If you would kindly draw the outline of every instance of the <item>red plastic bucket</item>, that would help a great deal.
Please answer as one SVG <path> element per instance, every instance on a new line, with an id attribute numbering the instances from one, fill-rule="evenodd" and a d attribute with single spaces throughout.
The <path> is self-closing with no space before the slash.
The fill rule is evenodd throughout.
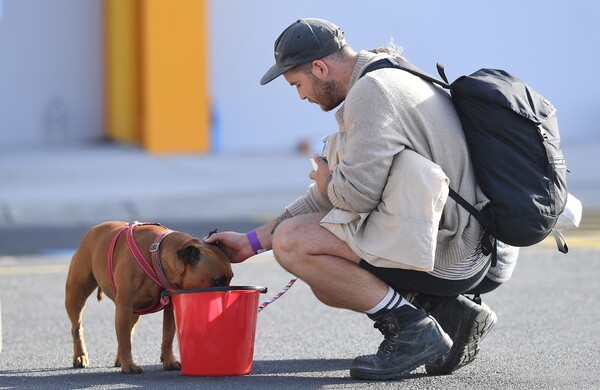
<path id="1" fill-rule="evenodd" d="M 266 287 L 252 286 L 230 286 L 222 287 L 165 291 L 164 295 L 170 295 L 173 304 L 182 369 L 183 374 L 195 376 L 228 376 L 249 374 L 252 368 L 259 294 L 267 291 Z"/>

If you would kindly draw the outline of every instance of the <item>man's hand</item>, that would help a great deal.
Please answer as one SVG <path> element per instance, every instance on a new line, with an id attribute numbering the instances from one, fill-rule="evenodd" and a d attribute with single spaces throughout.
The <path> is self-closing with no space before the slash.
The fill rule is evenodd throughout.
<path id="1" fill-rule="evenodd" d="M 313 157 L 313 161 L 317 164 L 317 169 L 310 172 L 309 177 L 310 179 L 315 180 L 317 186 L 321 192 L 325 195 L 327 195 L 327 189 L 328 185 L 332 178 L 327 161 L 323 159 L 320 155 L 316 154 Z"/>
<path id="2" fill-rule="evenodd" d="M 215 244 L 221 248 L 225 252 L 231 263 L 239 263 L 244 261 L 255 254 L 245 234 L 234 232 L 223 232 L 221 233 L 215 233 L 204 239 L 204 242 L 211 244 Z"/>

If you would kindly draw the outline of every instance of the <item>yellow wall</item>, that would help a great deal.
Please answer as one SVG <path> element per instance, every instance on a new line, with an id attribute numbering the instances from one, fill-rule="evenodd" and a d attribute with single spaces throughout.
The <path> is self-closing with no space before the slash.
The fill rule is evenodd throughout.
<path id="1" fill-rule="evenodd" d="M 106 86 L 105 93 L 105 109 L 107 137 L 116 141 L 129 142 L 138 142 L 141 138 L 141 129 L 139 121 L 140 97 L 139 84 L 137 78 L 140 65 L 138 61 L 138 57 L 137 13 L 137 1 L 105 0 L 105 73 Z"/>
<path id="2" fill-rule="evenodd" d="M 207 63 L 206 16 L 205 1 L 193 0 L 166 1 L 162 0 L 145 0 L 142 15 L 143 19 L 142 26 L 144 40 L 142 48 L 144 68 L 143 77 L 145 96 L 144 118 L 145 126 L 143 143 L 148 150 L 157 152 L 168 151 L 207 151 L 208 145 L 209 108 L 207 78 Z"/>
<path id="3" fill-rule="evenodd" d="M 148 151 L 157 153 L 192 152 L 207 152 L 210 148 L 209 128 L 210 124 L 210 107 L 207 62 L 208 64 L 207 13 L 205 0 L 179 0 L 175 1 L 149 0 L 126 1 L 122 0 L 105 0 L 107 25 L 107 121 L 109 137 L 119 141 L 137 141 Z"/>

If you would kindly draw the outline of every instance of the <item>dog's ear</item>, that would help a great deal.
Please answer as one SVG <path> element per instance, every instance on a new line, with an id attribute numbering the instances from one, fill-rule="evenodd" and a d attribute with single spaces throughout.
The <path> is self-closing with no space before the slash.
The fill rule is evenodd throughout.
<path id="1" fill-rule="evenodd" d="M 201 259 L 201 253 L 197 246 L 189 245 L 181 248 L 177 251 L 177 256 L 192 265 L 197 264 Z"/>

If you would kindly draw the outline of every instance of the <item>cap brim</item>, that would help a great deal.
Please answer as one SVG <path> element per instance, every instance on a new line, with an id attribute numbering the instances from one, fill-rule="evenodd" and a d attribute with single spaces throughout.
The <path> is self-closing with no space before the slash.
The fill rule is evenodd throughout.
<path id="1" fill-rule="evenodd" d="M 260 85 L 264 85 L 270 82 L 284 73 L 289 70 L 296 66 L 297 65 L 290 65 L 282 67 L 278 67 L 276 63 L 267 71 L 260 81 Z"/>

